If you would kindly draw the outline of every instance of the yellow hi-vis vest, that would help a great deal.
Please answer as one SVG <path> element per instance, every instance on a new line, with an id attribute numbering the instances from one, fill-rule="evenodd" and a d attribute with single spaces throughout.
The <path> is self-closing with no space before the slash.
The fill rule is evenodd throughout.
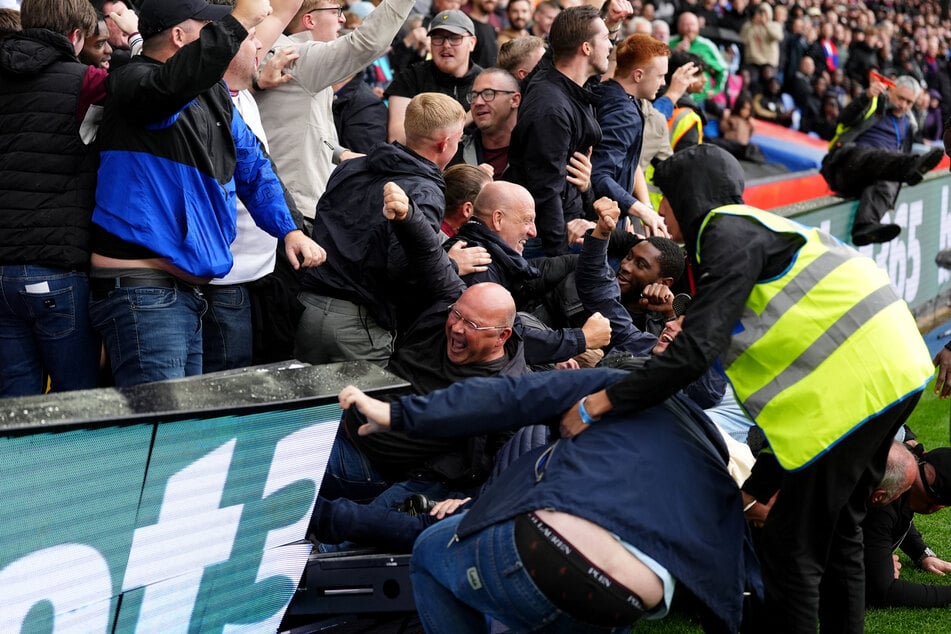
<path id="1" fill-rule="evenodd" d="M 805 467 L 861 424 L 924 387 L 935 370 L 911 312 L 892 286 L 888 275 L 872 261 L 820 230 L 744 205 L 729 205 L 712 210 L 701 225 L 700 236 L 711 219 L 724 215 L 745 216 L 778 233 L 800 235 L 806 240 L 785 272 L 774 278 L 756 283 L 721 361 L 741 405 L 763 431 L 780 464 L 789 471 Z M 696 260 L 701 258 L 699 235 Z"/>
<path id="2" fill-rule="evenodd" d="M 696 129 L 697 133 L 697 144 L 703 143 L 703 127 L 701 118 L 692 108 L 686 107 L 681 107 L 674 109 L 671 116 L 668 120 L 668 127 L 671 145 L 675 152 L 678 150 L 678 146 L 685 135 L 691 130 Z"/>

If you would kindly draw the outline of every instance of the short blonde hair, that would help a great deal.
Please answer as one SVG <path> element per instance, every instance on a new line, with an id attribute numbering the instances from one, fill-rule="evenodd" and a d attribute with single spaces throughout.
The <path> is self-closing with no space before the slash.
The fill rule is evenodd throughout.
<path id="1" fill-rule="evenodd" d="M 420 93 L 411 99 L 405 113 L 404 127 L 407 145 L 411 146 L 429 140 L 433 140 L 439 132 L 464 122 L 466 114 L 462 106 L 455 100 L 447 95 L 439 93 Z"/>

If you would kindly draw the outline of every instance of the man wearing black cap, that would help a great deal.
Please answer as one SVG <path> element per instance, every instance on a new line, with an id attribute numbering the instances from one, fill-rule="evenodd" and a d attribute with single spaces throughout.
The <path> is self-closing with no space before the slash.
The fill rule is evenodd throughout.
<path id="1" fill-rule="evenodd" d="M 460 10 L 449 10 L 438 13 L 430 23 L 428 31 L 431 43 L 432 59 L 415 64 L 396 75 L 383 96 L 389 100 L 389 112 L 388 135 L 390 141 L 405 142 L 404 120 L 407 106 L 413 97 L 424 92 L 436 92 L 448 95 L 461 104 L 468 114 L 470 104 L 469 95 L 476 77 L 482 71 L 481 67 L 473 63 L 470 58 L 476 44 L 475 28 L 471 19 Z M 471 115 L 467 115 L 466 124 L 471 123 Z"/>
<path id="2" fill-rule="evenodd" d="M 324 251 L 297 229 L 288 210 L 282 187 L 260 145 L 240 116 L 235 116 L 227 88 L 221 80 L 233 57 L 271 10 L 268 0 L 239 0 L 234 8 L 209 4 L 204 0 L 147 0 L 141 5 L 139 28 L 144 39 L 143 54 L 110 75 L 104 118 L 99 134 L 101 161 L 91 237 L 90 316 L 108 351 L 116 384 L 122 386 L 198 374 L 202 371 L 201 316 L 207 305 L 199 286 L 230 271 L 233 261 L 229 246 L 235 236 L 235 194 L 239 195 L 260 227 L 285 241 L 288 257 L 295 266 L 317 266 L 325 257 Z"/>
<path id="3" fill-rule="evenodd" d="M 939 575 L 951 574 L 951 562 L 943 560 L 928 547 L 912 521 L 915 514 L 931 514 L 951 504 L 951 448 L 939 448 L 924 453 L 920 444 L 910 451 L 917 456 L 917 475 L 909 490 L 884 508 L 871 508 L 863 523 L 867 605 L 871 607 L 943 607 L 951 605 L 951 586 L 935 586 L 899 580 L 897 559 L 893 554 L 898 547 L 921 569 Z"/>

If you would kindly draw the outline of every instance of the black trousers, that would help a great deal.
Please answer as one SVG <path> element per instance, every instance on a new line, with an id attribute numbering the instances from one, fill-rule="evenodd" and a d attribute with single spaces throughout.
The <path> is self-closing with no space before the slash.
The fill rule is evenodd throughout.
<path id="1" fill-rule="evenodd" d="M 909 174 L 915 160 L 914 155 L 862 145 L 847 144 L 830 152 L 823 160 L 821 172 L 831 189 L 846 196 L 860 198 L 853 229 L 879 223 L 884 213 L 893 208 L 902 182 Z"/>
<path id="2" fill-rule="evenodd" d="M 766 594 L 765 610 L 757 630 L 768 632 L 805 632 L 815 634 L 817 622 L 821 624 L 823 632 L 852 632 L 859 634 L 864 631 L 865 583 L 861 521 L 865 515 L 868 497 L 883 476 L 889 447 L 896 432 L 913 410 L 920 396 L 920 392 L 870 420 L 853 432 L 811 465 L 799 471 L 786 473 L 779 494 L 763 528 L 760 541 L 760 556 Z"/>

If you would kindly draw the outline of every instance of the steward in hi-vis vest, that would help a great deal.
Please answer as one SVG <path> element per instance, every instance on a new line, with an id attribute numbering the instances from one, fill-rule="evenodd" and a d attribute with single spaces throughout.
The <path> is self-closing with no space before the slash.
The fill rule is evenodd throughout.
<path id="1" fill-rule="evenodd" d="M 766 596 L 765 609 L 757 610 L 755 631 L 814 632 L 820 620 L 824 631 L 862 632 L 864 627 L 864 577 L 860 523 L 864 516 L 866 499 L 883 475 L 891 440 L 913 409 L 934 368 L 910 310 L 875 263 L 822 232 L 743 204 L 744 172 L 735 158 L 714 144 L 701 144 L 674 154 L 655 169 L 655 181 L 666 197 L 659 208 L 673 239 L 684 242 L 698 285 L 680 334 L 666 350 L 616 384 L 585 397 L 562 417 L 562 435 L 580 434 L 588 424 L 609 424 L 614 411 L 625 412 L 654 406 L 697 378 L 713 363 L 724 369 L 748 415 L 760 425 L 769 443 L 742 490 L 754 500 L 745 507 L 768 503 L 778 487 L 779 492 L 766 516 L 759 544 Z"/>

